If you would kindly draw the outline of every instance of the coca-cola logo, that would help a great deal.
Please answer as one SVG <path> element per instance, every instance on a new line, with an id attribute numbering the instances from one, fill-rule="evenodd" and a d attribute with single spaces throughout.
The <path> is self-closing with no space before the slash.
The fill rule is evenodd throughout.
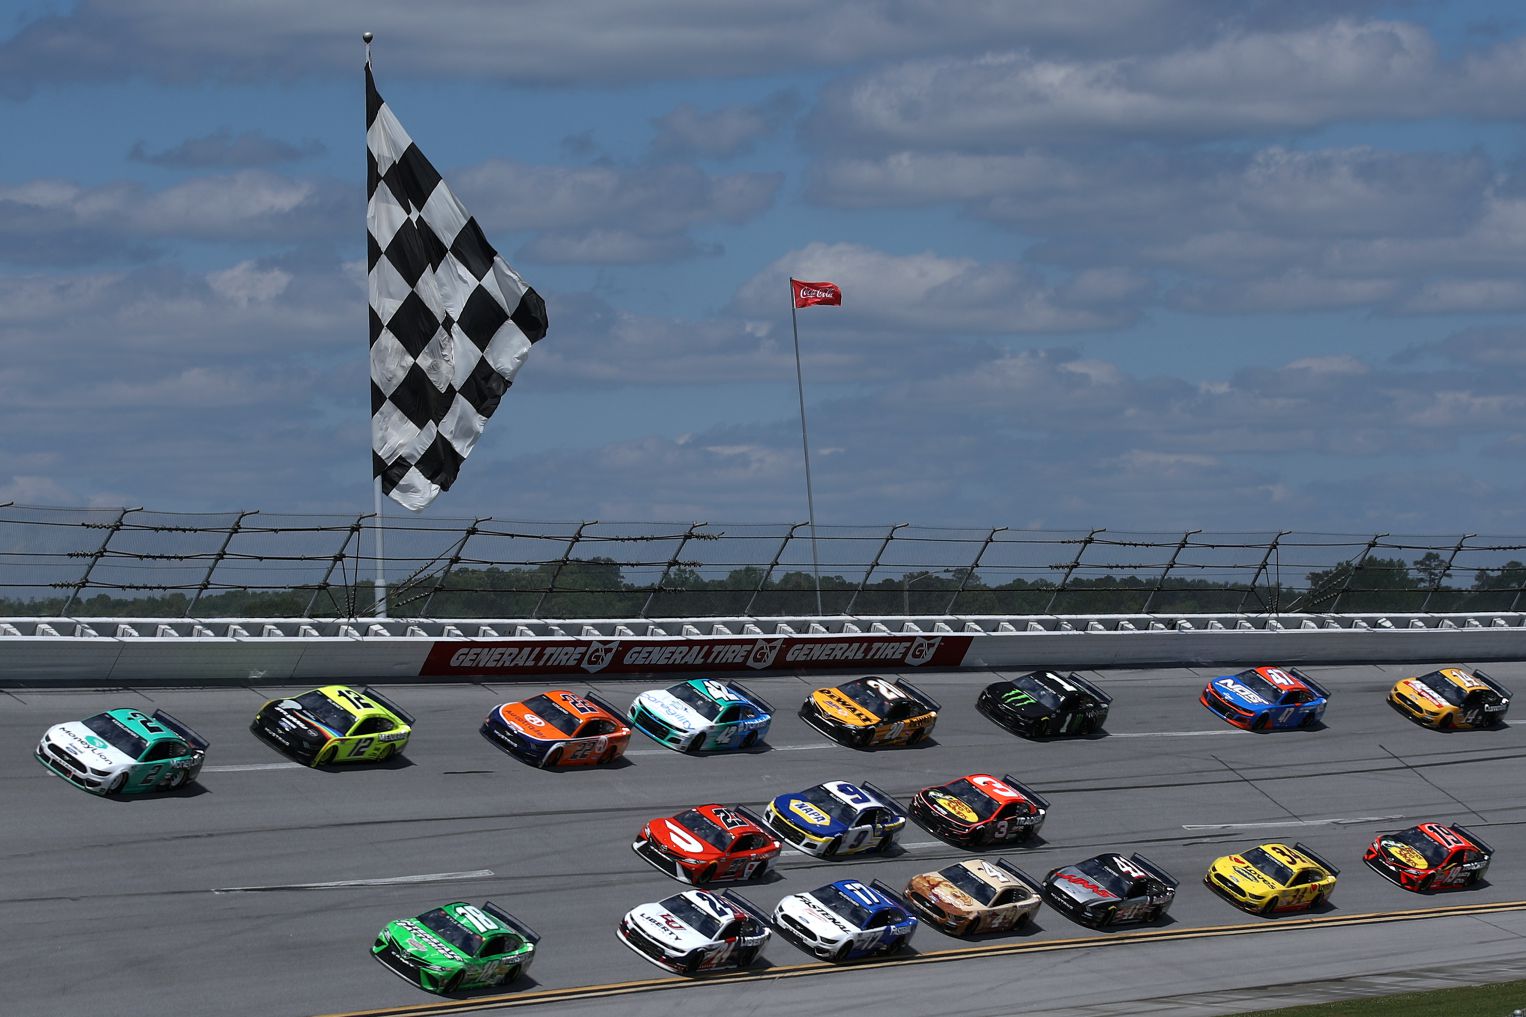
<path id="1" fill-rule="evenodd" d="M 829 291 L 811 287 L 801 287 L 800 294 L 803 298 L 815 298 L 830 299 L 834 294 Z"/>

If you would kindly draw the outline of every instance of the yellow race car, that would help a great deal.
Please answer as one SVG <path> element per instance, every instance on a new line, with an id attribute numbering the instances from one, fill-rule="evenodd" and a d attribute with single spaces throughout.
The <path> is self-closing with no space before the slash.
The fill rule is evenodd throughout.
<path id="1" fill-rule="evenodd" d="M 251 724 L 251 731 L 308 766 L 321 766 L 338 762 L 382 762 L 406 748 L 414 718 L 370 687 L 358 691 L 345 685 L 331 685 L 292 697 L 266 701 Z"/>
<path id="2" fill-rule="evenodd" d="M 1340 870 L 1302 843 L 1290 846 L 1279 843 L 1267 843 L 1237 854 L 1220 857 L 1213 862 L 1204 878 L 1204 884 L 1237 907 L 1265 915 L 1281 912 L 1314 909 L 1333 893 Z"/>
<path id="3" fill-rule="evenodd" d="M 922 741 L 932 732 L 940 704 L 904 678 L 865 676 L 845 683 L 841 686 L 814 690 L 800 708 L 799 715 L 813 727 L 837 741 L 853 747 L 871 747 L 909 745 Z"/>
<path id="4" fill-rule="evenodd" d="M 1511 692 L 1497 681 L 1481 671 L 1453 667 L 1440 669 L 1421 676 L 1401 679 L 1388 693 L 1388 702 L 1401 712 L 1422 724 L 1444 730 L 1492 727 L 1503 722 L 1510 702 Z"/>

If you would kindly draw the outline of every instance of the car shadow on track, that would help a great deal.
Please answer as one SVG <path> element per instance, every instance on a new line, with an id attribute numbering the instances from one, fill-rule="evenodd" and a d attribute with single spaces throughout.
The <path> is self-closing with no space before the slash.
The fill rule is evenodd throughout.
<path id="1" fill-rule="evenodd" d="M 869 754 L 884 752 L 914 752 L 937 747 L 941 744 L 934 738 L 929 736 L 914 743 L 902 745 L 856 745 L 829 739 L 834 743 L 858 752 Z"/>
<path id="2" fill-rule="evenodd" d="M 97 796 L 115 804 L 127 804 L 148 803 L 172 799 L 187 799 L 215 793 L 201 785 L 198 781 L 183 786 L 179 788 L 155 792 L 106 796 Z"/>
<path id="3" fill-rule="evenodd" d="M 468 1001 L 489 997 L 512 996 L 536 989 L 542 986 L 531 975 L 525 974 L 518 977 L 509 985 L 484 986 L 480 988 L 459 991 L 447 994 L 438 994 L 438 998 L 451 1000 Z M 421 1009 L 427 1012 L 429 1005 L 425 1003 Z"/>
<path id="4" fill-rule="evenodd" d="M 319 765 L 311 768 L 320 772 L 329 773 L 352 773 L 382 770 L 387 771 L 408 769 L 416 765 L 405 755 L 394 755 L 385 760 L 377 763 L 331 763 Z"/>

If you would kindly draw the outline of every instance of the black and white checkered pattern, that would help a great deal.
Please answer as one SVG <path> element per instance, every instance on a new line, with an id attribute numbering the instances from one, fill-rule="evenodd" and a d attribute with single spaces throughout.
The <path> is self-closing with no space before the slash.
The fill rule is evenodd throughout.
<path id="1" fill-rule="evenodd" d="M 385 493 L 409 509 L 420 510 L 453 484 L 459 470 L 532 347 L 548 330 L 544 301 L 495 251 L 480 229 L 378 95 L 369 61 L 366 66 L 368 193 L 367 207 L 373 469 Z"/>

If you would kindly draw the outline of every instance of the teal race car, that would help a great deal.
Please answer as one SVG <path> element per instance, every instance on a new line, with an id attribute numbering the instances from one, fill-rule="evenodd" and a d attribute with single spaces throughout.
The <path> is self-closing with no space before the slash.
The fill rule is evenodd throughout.
<path id="1" fill-rule="evenodd" d="M 520 977 L 531 964 L 540 935 L 489 900 L 480 906 L 459 902 L 447 904 L 412 918 L 392 921 L 379 933 L 371 948 L 373 956 L 404 980 L 435 994 L 449 995 L 461 990 L 505 985 Z"/>
<path id="2" fill-rule="evenodd" d="M 201 770 L 209 743 L 186 725 L 160 709 L 149 716 L 135 709 L 113 709 L 82 720 L 49 727 L 33 752 L 36 759 L 52 772 L 88 792 L 109 796 L 179 788 L 195 780 Z"/>
<path id="3" fill-rule="evenodd" d="M 665 689 L 648 690 L 637 695 L 629 711 L 631 724 L 659 743 L 681 751 L 748 749 L 764 741 L 771 723 L 773 708 L 766 700 L 739 682 L 714 679 L 694 679 L 677 683 Z"/>

